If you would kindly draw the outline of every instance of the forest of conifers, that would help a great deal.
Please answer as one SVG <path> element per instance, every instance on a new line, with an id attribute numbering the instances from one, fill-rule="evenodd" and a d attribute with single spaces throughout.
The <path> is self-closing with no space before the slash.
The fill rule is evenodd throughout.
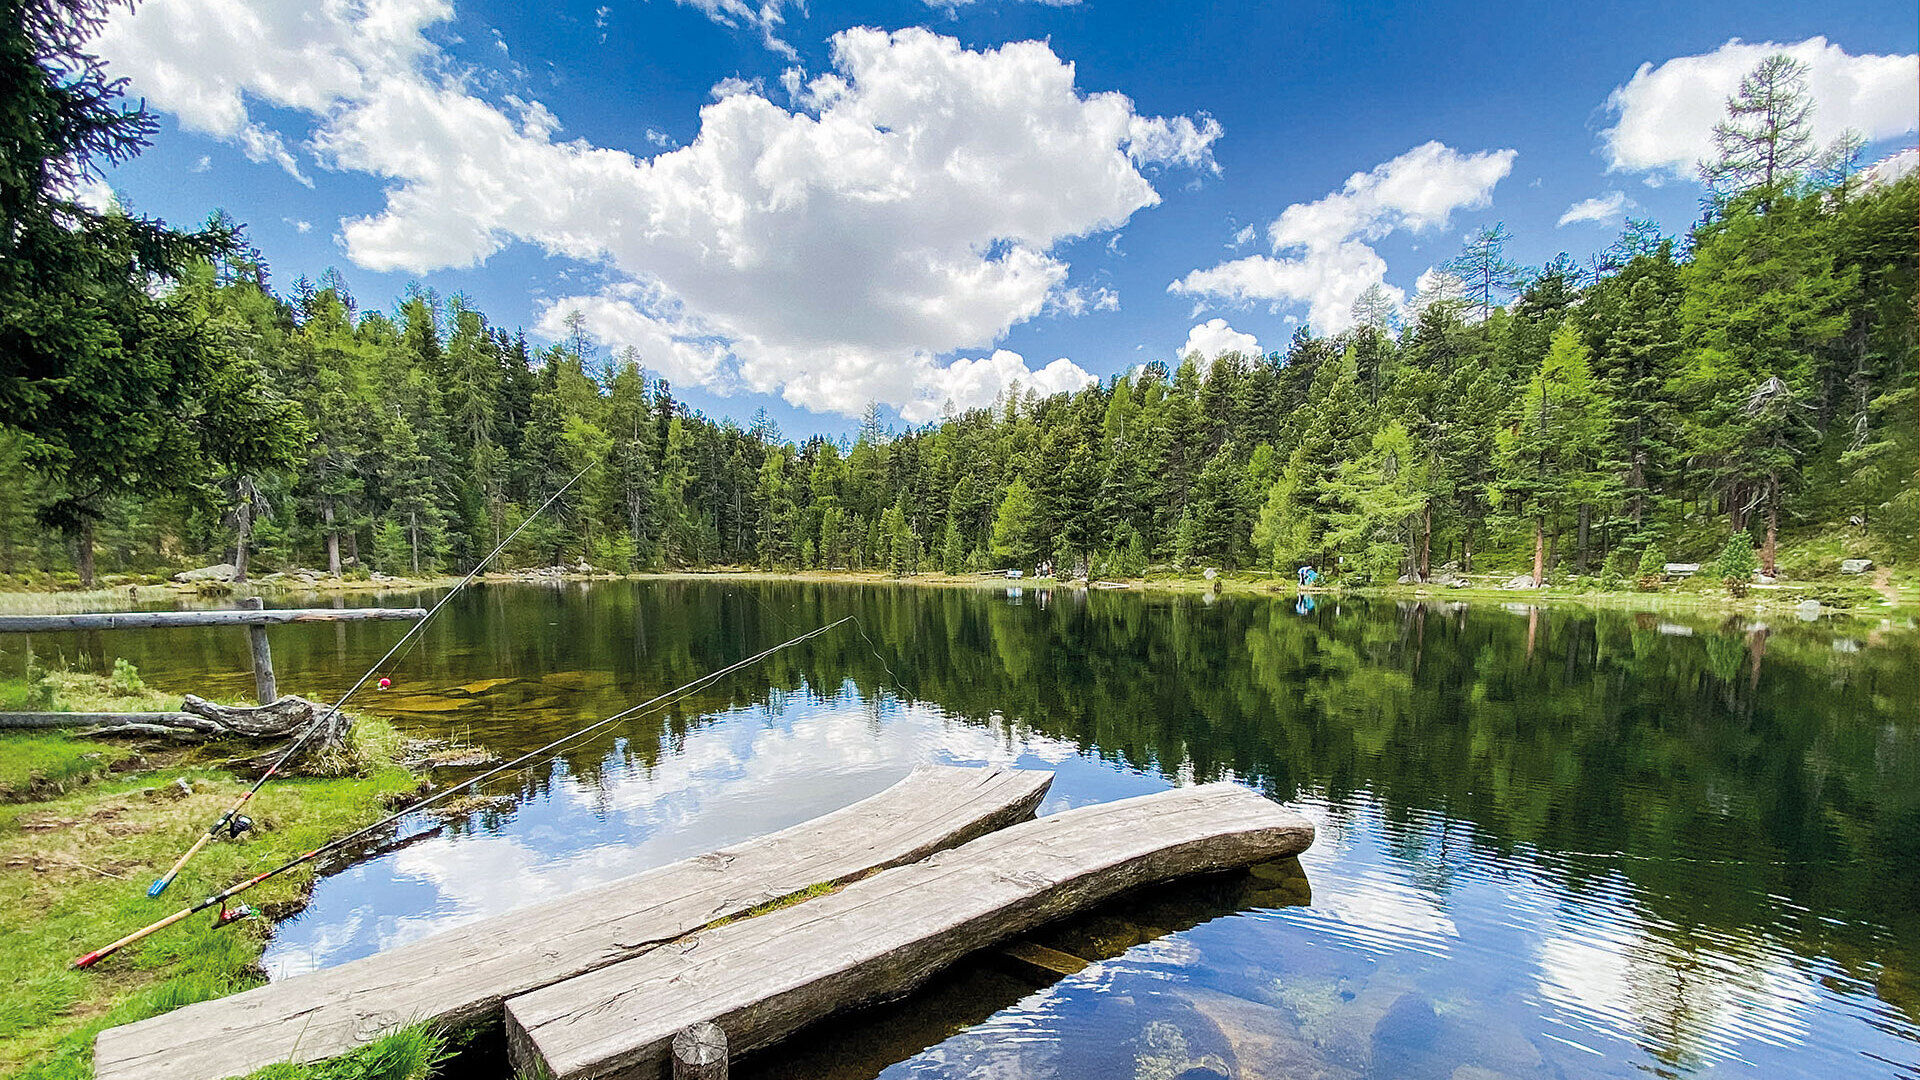
<path id="1" fill-rule="evenodd" d="M 274 293 L 264 265 L 220 216 L 193 234 L 120 213 L 96 214 L 60 193 L 79 163 L 135 154 L 152 128 L 143 114 L 116 111 L 114 85 L 40 79 L 49 124 L 17 124 L 26 150 L 0 171 L 0 574 L 94 582 L 96 569 L 147 574 L 210 561 L 413 576 L 469 567 L 525 522 L 502 562 L 628 570 L 722 565 L 953 573 L 1002 567 L 1117 577 L 1202 566 L 1287 572 L 1304 563 L 1352 584 L 1487 570 L 1623 581 L 1663 561 L 1756 547 L 1761 574 L 1816 575 L 1838 550 L 1910 559 L 1920 518 L 1915 176 L 1862 170 L 1857 136 L 1822 151 L 1811 144 L 1805 66 L 1777 54 L 1746 77 L 1716 132 L 1700 220 L 1681 238 L 1631 218 L 1617 241 L 1583 263 L 1564 253 L 1538 269 L 1511 263 L 1502 225 L 1477 232 L 1402 311 L 1377 284 L 1353 304 L 1353 328 L 1325 337 L 1302 326 L 1282 352 L 1155 361 L 1071 394 L 1003 393 L 999 403 L 896 434 L 870 405 L 856 439 L 786 442 L 762 411 L 748 427 L 687 409 L 633 350 L 601 355 L 574 315 L 569 338 L 537 351 L 463 299 L 413 288 L 388 311 L 361 307 L 335 271 Z"/>
<path id="2" fill-rule="evenodd" d="M 749 427 L 686 410 L 637 355 L 598 356 L 582 334 L 537 352 L 462 300 L 413 291 L 390 312 L 360 308 L 336 274 L 273 294 L 258 263 L 237 256 L 203 264 L 177 287 L 177 301 L 232 350 L 256 362 L 267 387 L 297 404 L 303 446 L 292 467 L 232 473 L 111 499 L 91 529 L 103 571 L 145 571 L 234 558 L 243 531 L 255 565 L 418 573 L 468 567 L 578 470 L 596 465 L 507 551 L 507 566 L 582 562 L 614 570 L 717 565 L 955 571 L 1041 563 L 1107 577 L 1139 573 L 1151 563 L 1285 569 L 1305 562 L 1375 581 L 1442 567 L 1528 569 L 1537 547 L 1545 572 L 1631 575 L 1644 554 L 1712 556 L 1733 532 L 1749 532 L 1769 573 L 1776 539 L 1851 529 L 1889 554 L 1912 553 L 1916 515 L 1915 179 L 1888 184 L 1803 186 L 1736 197 L 1680 239 L 1637 221 L 1585 267 L 1566 257 L 1531 273 L 1505 262 L 1499 229 L 1481 234 L 1395 326 L 1363 296 L 1357 328 L 1329 338 L 1301 329 L 1282 353 L 1153 363 L 1070 395 L 1006 395 L 1000 405 L 892 434 L 870 414 L 855 440 L 786 442 L 762 415 Z M 73 568 L 75 529 L 47 530 L 33 512 L 60 493 L 23 463 L 23 439 L 0 428 L 0 572 Z"/>

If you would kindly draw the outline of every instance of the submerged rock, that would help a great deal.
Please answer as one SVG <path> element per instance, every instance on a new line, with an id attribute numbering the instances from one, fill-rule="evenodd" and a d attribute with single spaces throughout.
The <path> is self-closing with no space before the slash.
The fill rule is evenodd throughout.
<path id="1" fill-rule="evenodd" d="M 1397 998 L 1375 1025 L 1372 1035 L 1369 1076 L 1402 1080 L 1415 1080 L 1422 1077 L 1446 1077 L 1451 1071 L 1451 1066 L 1443 1067 L 1432 1052 L 1443 1027 L 1428 997 L 1416 991 L 1408 991 Z"/>

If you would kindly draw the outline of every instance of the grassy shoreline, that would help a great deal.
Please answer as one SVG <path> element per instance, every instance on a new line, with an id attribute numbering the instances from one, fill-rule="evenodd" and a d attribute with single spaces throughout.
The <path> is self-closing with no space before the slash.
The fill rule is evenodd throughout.
<path id="1" fill-rule="evenodd" d="M 1754 585 L 1745 598 L 1734 598 L 1707 573 L 1645 592 L 1636 588 L 1554 584 L 1535 589 L 1507 589 L 1488 582 L 1452 588 L 1435 584 L 1333 585 L 1305 591 L 1314 596 L 1436 602 L 1483 602 L 1733 615 L 1797 613 L 1808 599 L 1820 604 L 1821 616 L 1890 617 L 1920 615 L 1920 575 L 1904 569 L 1899 573 L 1780 581 L 1772 585 Z M 0 613 L 111 609 L 129 602 L 148 603 L 256 594 L 276 597 L 366 595 L 448 588 L 462 580 L 456 575 L 414 578 L 259 579 L 213 592 L 175 584 L 151 584 L 82 591 L 0 589 Z M 709 569 L 636 572 L 553 573 L 546 570 L 487 572 L 476 580 L 487 584 L 718 580 L 959 588 L 1090 588 L 1089 582 L 1050 578 L 1008 579 L 995 575 L 925 572 L 901 577 L 882 571 L 771 570 L 748 567 L 717 567 Z M 1122 591 L 1153 593 L 1207 593 L 1295 597 L 1302 592 L 1289 576 L 1234 570 L 1209 579 L 1194 572 L 1121 579 Z M 1475 575 L 1490 579 L 1509 575 Z"/>
<path id="2" fill-rule="evenodd" d="M 377 820 L 419 783 L 416 775 L 400 763 L 402 742 L 390 724 L 364 717 L 353 726 L 350 769 L 337 777 L 289 777 L 263 789 L 249 810 L 258 827 L 240 838 L 209 844 L 162 899 L 146 898 L 146 886 L 249 782 L 223 767 L 220 747 L 132 747 L 57 730 L 0 731 L 0 954 L 10 978 L 0 985 L 0 1076 L 32 1080 L 76 1080 L 92 1075 L 92 1040 L 100 1030 L 248 988 L 266 980 L 259 964 L 273 923 L 303 908 L 317 873 L 311 863 L 261 886 L 245 898 L 265 914 L 215 929 L 210 912 L 196 915 L 84 972 L 70 969 L 70 960 L 239 880 Z M 438 1041 L 416 1029 L 367 1048 L 366 1069 L 335 1063 L 324 1076 L 420 1076 L 439 1051 Z M 151 692 L 116 693 L 103 677 L 60 673 L 68 705 L 138 711 L 169 705 Z M 307 1069 L 275 1066 L 270 1075 L 287 1080 L 323 1075 Z M 0 686 L 0 697 L 20 692 L 17 683 Z"/>

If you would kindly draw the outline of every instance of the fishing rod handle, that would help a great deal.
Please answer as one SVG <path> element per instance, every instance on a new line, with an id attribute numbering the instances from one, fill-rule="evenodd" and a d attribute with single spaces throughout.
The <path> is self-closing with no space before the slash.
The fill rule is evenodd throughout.
<path id="1" fill-rule="evenodd" d="M 149 898 L 159 897 L 173 881 L 189 860 L 212 839 L 230 816 L 231 812 L 195 841 L 167 872 L 152 883 L 147 892 Z"/>
<path id="2" fill-rule="evenodd" d="M 134 932 L 100 949 L 75 959 L 70 966 L 75 969 L 86 969 L 104 958 L 113 954 L 121 949 L 188 917 L 199 909 L 195 907 L 186 907 L 161 920 Z"/>

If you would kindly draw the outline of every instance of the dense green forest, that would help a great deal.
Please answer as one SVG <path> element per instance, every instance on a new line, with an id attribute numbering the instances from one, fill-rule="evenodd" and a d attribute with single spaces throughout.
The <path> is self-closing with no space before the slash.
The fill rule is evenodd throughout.
<path id="1" fill-rule="evenodd" d="M 1807 574 L 1780 539 L 1845 533 L 1884 558 L 1913 555 L 1916 519 L 1916 179 L 1869 182 L 1852 140 L 1817 154 L 1804 133 L 1804 71 L 1778 57 L 1755 71 L 1729 105 L 1699 222 L 1681 238 L 1635 219 L 1605 252 L 1524 269 L 1507 259 L 1504 227 L 1483 230 L 1400 313 L 1376 287 L 1355 305 L 1356 328 L 1328 337 L 1301 327 L 1283 352 L 1151 363 L 1075 393 L 1042 398 L 1011 389 L 997 405 L 894 433 L 871 406 L 856 439 L 786 441 L 762 412 L 749 426 L 688 410 L 635 352 L 600 354 L 575 318 L 571 337 L 538 350 L 461 298 L 413 288 L 388 311 L 362 307 L 335 271 L 274 292 L 265 266 L 223 218 L 176 242 L 161 290 L 123 289 L 120 297 L 191 344 L 192 408 L 75 378 L 0 380 L 0 390 L 41 407 L 0 414 L 0 571 L 32 580 L 63 573 L 143 572 L 212 561 L 413 575 L 468 567 L 581 469 L 586 475 L 508 549 L 506 565 L 578 564 L 620 570 L 721 565 L 957 572 L 1008 565 L 1124 577 L 1160 565 L 1290 570 L 1306 562 L 1355 582 L 1491 568 L 1630 578 L 1644 561 L 1720 553 L 1731 535 L 1752 537 L 1763 573 Z M 141 426 L 177 424 L 185 411 L 191 446 Z M 138 231 L 122 214 L 86 218 L 98 230 Z"/>

